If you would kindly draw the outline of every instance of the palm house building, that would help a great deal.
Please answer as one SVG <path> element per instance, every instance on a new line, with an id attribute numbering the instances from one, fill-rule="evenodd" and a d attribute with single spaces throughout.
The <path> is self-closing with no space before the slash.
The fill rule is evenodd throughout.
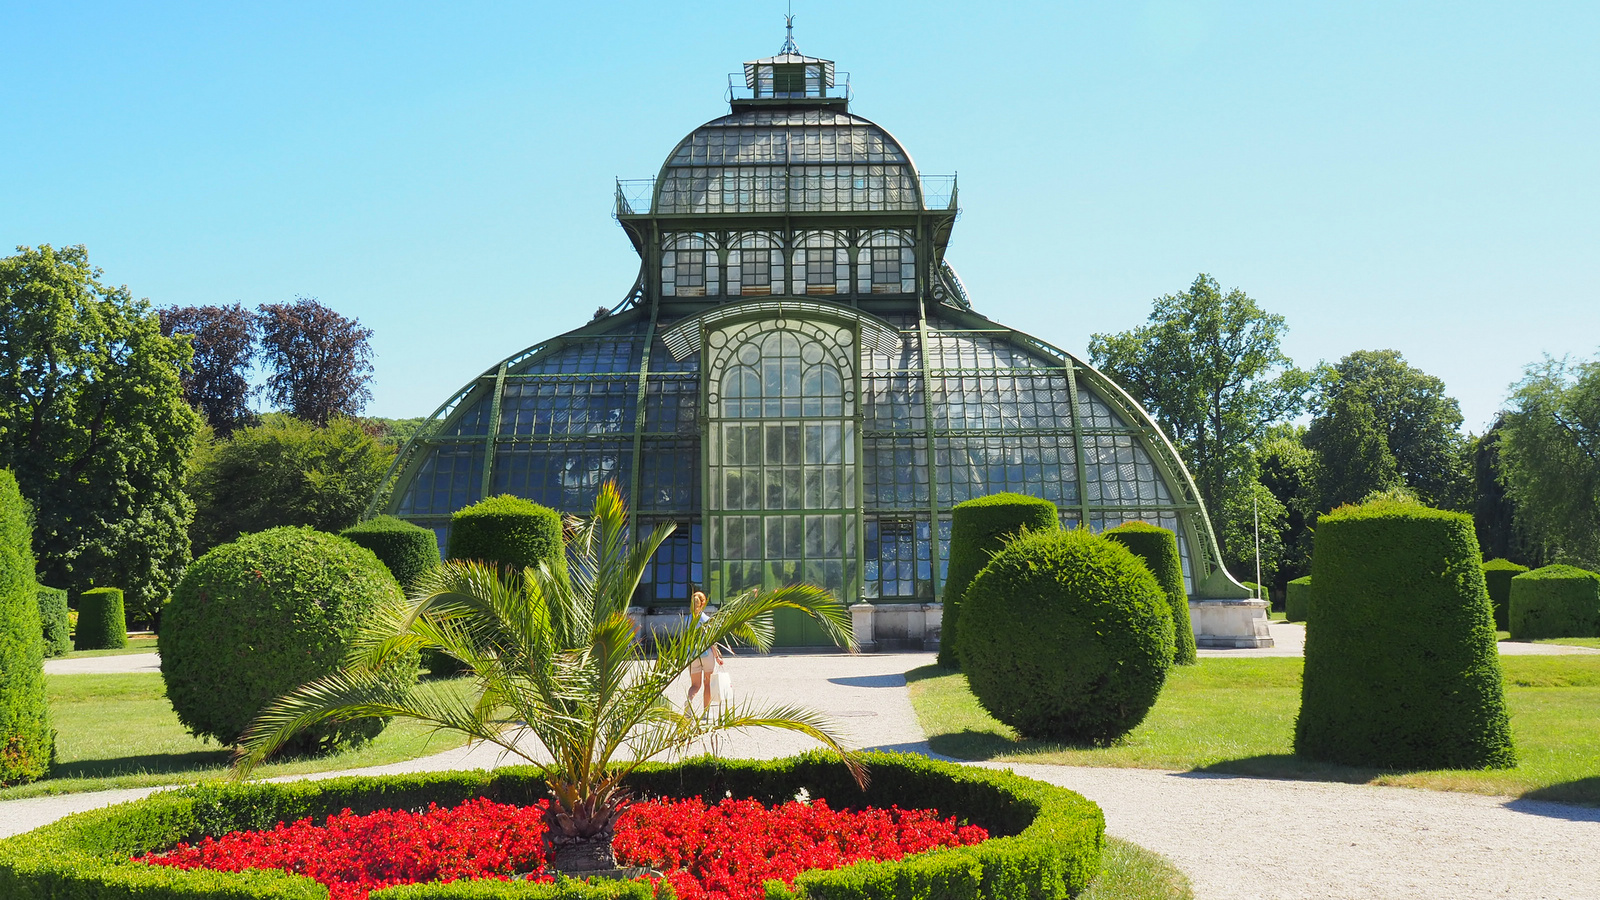
<path id="1" fill-rule="evenodd" d="M 641 257 L 640 269 L 624 301 L 583 327 L 549 338 L 496 364 L 451 396 L 400 454 L 373 507 L 435 530 L 444 541 L 452 513 L 487 496 L 513 493 L 566 513 L 586 513 L 602 483 L 614 480 L 629 499 L 636 524 L 676 523 L 635 599 L 641 617 L 678 617 L 694 589 L 718 598 L 741 589 L 803 581 L 822 585 L 850 603 L 862 647 L 930 647 L 937 638 L 952 505 L 1005 490 L 1052 500 L 1067 527 L 1105 528 L 1135 520 L 1176 531 L 1201 646 L 1270 646 L 1263 604 L 1227 575 L 1197 490 L 1176 451 L 1147 414 L 1112 381 L 1071 354 L 980 315 L 945 255 L 959 208 L 955 177 L 919 174 L 908 151 L 885 129 L 851 110 L 848 77 L 832 61 L 801 55 L 790 34 L 778 56 L 748 62 L 730 80 L 729 113 L 696 128 L 672 148 L 655 179 L 617 184 L 615 216 Z M 822 635 L 799 618 L 778 621 L 779 645 L 819 644 Z"/>

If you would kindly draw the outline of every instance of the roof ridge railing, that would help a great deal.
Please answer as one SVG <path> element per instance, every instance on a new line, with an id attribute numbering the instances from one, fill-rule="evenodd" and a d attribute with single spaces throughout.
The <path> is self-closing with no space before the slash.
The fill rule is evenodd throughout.
<path id="1" fill-rule="evenodd" d="M 648 215 L 652 212 L 655 192 L 656 178 L 636 179 L 618 179 L 616 183 L 614 214 L 619 217 L 625 216 Z M 958 210 L 958 188 L 956 175 L 919 175 L 924 210 L 931 211 Z M 812 163 L 804 163 L 799 165 L 819 165 Z"/>
<path id="2" fill-rule="evenodd" d="M 848 72 L 831 72 L 832 85 L 819 75 L 785 85 L 772 78 L 771 72 L 758 79 L 755 86 L 748 85 L 746 72 L 729 73 L 725 101 L 730 102 L 744 100 L 835 99 L 854 100 Z"/>

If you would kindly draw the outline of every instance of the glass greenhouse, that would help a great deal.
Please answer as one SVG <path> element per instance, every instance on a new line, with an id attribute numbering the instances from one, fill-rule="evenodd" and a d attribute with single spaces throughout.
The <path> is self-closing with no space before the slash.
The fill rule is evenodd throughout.
<path id="1" fill-rule="evenodd" d="M 945 253 L 958 210 L 955 178 L 921 175 L 892 134 L 850 110 L 848 79 L 831 61 L 801 55 L 791 39 L 778 56 L 749 62 L 730 81 L 730 112 L 695 129 L 671 150 L 655 179 L 617 184 L 615 216 L 642 258 L 640 272 L 626 299 L 604 316 L 498 362 L 447 400 L 399 457 L 374 507 L 433 529 L 444 539 L 453 512 L 488 495 L 511 493 L 572 514 L 586 512 L 604 481 L 621 485 L 640 524 L 674 521 L 677 531 L 657 556 L 636 604 L 645 608 L 680 605 L 702 587 L 713 598 L 743 588 L 804 580 L 822 585 L 855 604 L 931 604 L 941 596 L 952 505 L 985 494 L 1011 490 L 1055 501 L 1064 524 L 1097 530 L 1135 519 L 1176 531 L 1191 595 L 1243 596 L 1219 565 L 1215 540 L 1193 484 L 1174 449 L 1139 406 L 1112 382 L 1071 354 L 977 314 Z M 821 637 L 794 622 L 780 624 L 780 644 L 805 644 Z"/>

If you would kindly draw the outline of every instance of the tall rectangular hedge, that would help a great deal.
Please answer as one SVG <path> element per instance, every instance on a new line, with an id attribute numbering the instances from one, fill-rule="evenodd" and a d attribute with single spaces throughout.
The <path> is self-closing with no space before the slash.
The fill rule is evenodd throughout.
<path id="1" fill-rule="evenodd" d="M 75 649 L 80 650 L 119 649 L 127 647 L 127 638 L 123 590 L 112 587 L 101 587 L 84 591 L 79 598 L 79 613 Z"/>
<path id="2" fill-rule="evenodd" d="M 1509 630 L 1509 613 L 1512 578 L 1529 571 L 1528 567 L 1503 559 L 1494 559 L 1484 562 L 1483 569 L 1487 588 L 1492 604 L 1497 630 Z"/>
<path id="3" fill-rule="evenodd" d="M 1320 517 L 1311 572 L 1316 596 L 1308 612 L 1301 708 L 1295 729 L 1295 752 L 1311 758 L 1348 765 L 1400 769 L 1513 767 L 1515 758 L 1493 620 L 1471 516 L 1393 500 L 1380 500 L 1357 507 L 1342 507 Z"/>
<path id="4" fill-rule="evenodd" d="M 1287 622 L 1306 622 L 1311 601 L 1312 583 L 1311 575 L 1288 581 L 1285 597 L 1285 617 Z"/>
<path id="5" fill-rule="evenodd" d="M 43 636 L 45 658 L 63 656 L 72 649 L 69 613 L 68 594 L 66 590 L 37 584 L 36 590 Z"/>
<path id="6" fill-rule="evenodd" d="M 956 650 L 961 603 L 968 587 L 997 551 L 1022 531 L 1050 530 L 1060 527 L 1058 508 L 1050 501 L 1021 494 L 1002 492 L 965 501 L 954 506 L 951 515 L 950 559 L 941 595 L 942 619 L 938 664 L 950 668 L 959 668 Z"/>

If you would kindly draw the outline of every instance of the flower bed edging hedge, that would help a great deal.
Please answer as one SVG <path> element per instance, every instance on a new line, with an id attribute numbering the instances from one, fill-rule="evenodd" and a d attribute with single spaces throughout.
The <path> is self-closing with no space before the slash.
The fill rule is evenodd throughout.
<path id="1" fill-rule="evenodd" d="M 873 778 L 866 792 L 858 789 L 838 759 L 818 753 L 774 761 L 693 760 L 682 764 L 650 766 L 631 781 L 642 794 L 673 796 L 748 796 L 768 804 L 792 799 L 800 788 L 838 808 L 870 805 L 936 809 L 986 827 L 994 837 L 975 846 L 930 851 L 893 862 L 860 863 L 843 869 L 802 873 L 792 889 L 768 881 L 768 900 L 909 900 L 928 897 L 943 900 L 1059 900 L 1077 895 L 1099 871 L 1105 824 L 1099 807 L 1076 793 L 1004 772 L 960 766 L 905 754 L 874 753 L 863 755 Z M 538 768 L 493 770 L 266 784 L 209 784 L 153 795 L 143 800 L 70 816 L 48 826 L 0 842 L 0 896 L 17 900 L 327 900 L 326 888 L 311 879 L 280 872 L 227 873 L 173 869 L 129 861 L 134 855 L 236 830 L 270 828 L 278 822 L 331 815 L 347 808 L 359 813 L 388 808 L 422 809 L 431 801 L 445 807 L 482 795 L 502 802 L 531 803 L 546 794 Z M 376 900 L 653 900 L 650 885 L 474 881 L 403 886 L 372 892 Z"/>

